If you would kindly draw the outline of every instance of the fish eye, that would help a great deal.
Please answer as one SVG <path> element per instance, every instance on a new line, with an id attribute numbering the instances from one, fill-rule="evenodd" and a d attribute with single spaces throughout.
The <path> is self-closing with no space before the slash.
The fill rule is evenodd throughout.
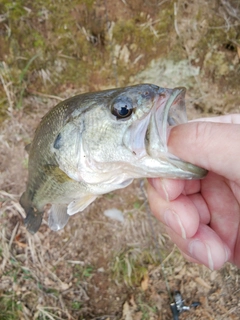
<path id="1" fill-rule="evenodd" d="M 118 120 L 121 119 L 126 119 L 130 117 L 133 111 L 133 106 L 132 101 L 128 98 L 120 98 L 113 103 L 111 107 L 111 112 Z"/>

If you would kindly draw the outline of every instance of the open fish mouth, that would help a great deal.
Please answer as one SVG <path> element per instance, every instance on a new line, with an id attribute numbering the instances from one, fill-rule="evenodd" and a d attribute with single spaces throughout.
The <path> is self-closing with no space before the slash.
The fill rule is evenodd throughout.
<path id="1" fill-rule="evenodd" d="M 134 122 L 129 129 L 125 138 L 125 145 L 139 158 L 148 155 L 155 158 L 161 157 L 163 153 L 167 153 L 167 142 L 169 127 L 175 125 L 187 122 L 187 119 L 185 105 L 185 96 L 186 88 L 173 88 L 175 89 L 158 88 L 158 91 L 154 100 L 153 105 L 149 113 L 142 118 Z"/>
<path id="2" fill-rule="evenodd" d="M 159 150 L 163 153 L 167 154 L 168 160 L 172 166 L 176 166 L 179 170 L 187 173 L 191 175 L 195 179 L 204 177 L 207 173 L 206 169 L 201 168 L 190 163 L 182 160 L 169 153 L 167 145 L 169 132 L 170 127 L 185 123 L 187 122 L 187 116 L 185 103 L 185 99 L 186 89 L 183 87 L 178 87 L 173 89 L 167 89 L 167 95 L 169 95 L 168 99 L 163 108 L 161 108 L 162 103 L 156 105 L 156 110 L 154 114 L 154 118 L 158 130 L 159 144 Z M 162 157 L 158 152 L 157 156 Z"/>
<path id="3" fill-rule="evenodd" d="M 188 122 L 187 121 L 185 102 L 185 96 L 186 90 L 183 86 L 178 88 L 170 89 L 163 89 L 164 91 L 159 94 L 153 107 L 152 114 L 145 137 L 145 145 L 148 152 L 151 156 L 156 157 L 160 156 L 160 153 L 167 153 L 168 151 L 167 143 L 169 130 L 169 127 Z"/>
<path id="4" fill-rule="evenodd" d="M 169 166 L 169 171 L 175 172 L 172 176 L 176 178 L 196 179 L 204 177 L 208 171 L 192 164 L 184 161 L 169 153 L 167 144 L 169 132 L 171 127 L 188 122 L 187 121 L 187 117 L 185 103 L 185 97 L 186 89 L 183 87 L 178 87 L 173 89 L 159 88 L 151 110 L 144 118 L 137 121 L 132 125 L 130 135 L 128 135 L 128 146 L 135 155 L 140 159 L 148 157 L 162 162 L 167 162 Z M 157 177 L 157 173 L 152 175 Z"/>

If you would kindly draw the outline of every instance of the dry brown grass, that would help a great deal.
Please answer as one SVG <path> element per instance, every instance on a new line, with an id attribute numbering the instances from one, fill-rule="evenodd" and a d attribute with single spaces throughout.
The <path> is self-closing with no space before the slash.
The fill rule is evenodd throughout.
<path id="1" fill-rule="evenodd" d="M 106 88 L 115 84 L 117 78 L 119 85 L 152 79 L 157 84 L 171 85 L 179 75 L 179 85 L 186 83 L 188 87 L 188 111 L 190 119 L 211 114 L 224 114 L 230 112 L 240 112 L 240 91 L 239 86 L 240 68 L 237 47 L 239 47 L 240 8 L 237 0 L 205 1 L 153 1 L 135 0 L 133 1 L 98 1 L 88 6 L 80 5 L 71 11 L 72 16 L 64 11 L 62 17 L 70 28 L 58 38 L 48 26 L 52 17 L 48 1 L 39 9 L 40 19 L 28 2 L 24 5 L 32 11 L 22 19 L 21 29 L 24 33 L 25 22 L 31 21 L 34 27 L 41 25 L 41 35 L 44 39 L 46 29 L 56 51 L 48 51 L 39 39 L 36 51 L 44 48 L 45 52 L 27 68 L 21 83 L 19 65 L 24 67 L 35 53 L 33 45 L 22 60 L 23 51 L 18 48 L 18 38 L 14 39 L 18 51 L 17 57 L 24 63 L 17 64 L 10 41 L 0 38 L 2 48 L 9 47 L 3 55 L 0 51 L 1 60 L 0 77 L 2 85 L 0 101 L 4 115 L 0 131 L 0 319 L 8 320 L 23 319 L 101 319 L 144 320 L 171 319 L 166 280 L 171 290 L 180 289 L 187 305 L 196 299 L 203 305 L 196 310 L 181 315 L 181 319 L 238 319 L 240 313 L 239 270 L 228 263 L 221 271 L 210 271 L 206 268 L 186 262 L 172 244 L 159 223 L 149 215 L 142 185 L 138 180 L 130 187 L 102 197 L 83 213 L 72 217 L 65 229 L 57 233 L 50 231 L 45 220 L 39 232 L 33 236 L 27 233 L 22 223 L 23 211 L 18 202 L 19 196 L 24 191 L 27 173 L 27 154 L 23 147 L 31 141 L 36 126 L 42 116 L 58 101 L 82 91 Z M 187 59 L 187 66 L 199 68 L 199 72 L 186 78 L 176 69 L 174 77 L 168 79 L 164 69 L 170 60 L 175 68 L 178 62 Z M 123 223 L 108 219 L 102 214 L 105 209 L 115 207 L 122 210 L 125 219 Z M 14 22 L 7 19 L 10 8 L 0 20 L 14 30 Z M 70 43 L 71 51 L 62 51 L 63 39 Z M 23 89 L 21 109 L 16 108 Z M 80 19 L 78 25 L 69 24 L 69 20 Z M 146 65 L 155 58 L 152 68 Z M 80 44 L 85 51 L 81 56 Z M 159 250 L 164 269 L 160 263 Z M 81 63 L 78 70 L 77 58 Z M 29 33 L 29 39 L 33 39 L 33 35 Z"/>

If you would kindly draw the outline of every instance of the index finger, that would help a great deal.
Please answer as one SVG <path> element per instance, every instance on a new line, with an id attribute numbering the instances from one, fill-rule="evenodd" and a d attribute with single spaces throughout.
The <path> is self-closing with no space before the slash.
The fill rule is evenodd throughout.
<path id="1" fill-rule="evenodd" d="M 240 162 L 239 164 L 240 152 L 239 144 L 240 136 L 240 124 L 224 123 L 218 123 L 203 121 L 198 122 L 191 122 L 173 127 L 170 132 L 168 143 L 169 149 L 170 152 L 181 159 L 199 166 L 223 176 L 231 180 L 235 181 L 240 178 Z"/>
<path id="2" fill-rule="evenodd" d="M 232 124 L 240 124 L 240 114 L 227 114 L 229 115 L 224 115 L 220 116 L 210 117 L 200 118 L 189 121 L 190 122 L 202 121 L 209 122 L 227 123 Z"/>
<path id="3" fill-rule="evenodd" d="M 175 179 L 153 178 L 149 178 L 148 180 L 149 182 L 154 188 L 157 192 L 164 200 L 169 201 L 175 200 L 180 194 L 188 195 L 196 193 L 200 191 L 200 180 L 185 180 Z"/>

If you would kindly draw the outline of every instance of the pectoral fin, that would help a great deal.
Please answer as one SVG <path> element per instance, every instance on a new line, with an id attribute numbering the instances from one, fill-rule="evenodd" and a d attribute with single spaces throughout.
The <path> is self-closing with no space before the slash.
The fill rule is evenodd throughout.
<path id="1" fill-rule="evenodd" d="M 53 204 L 50 210 L 48 219 L 48 223 L 51 230 L 56 231 L 63 229 L 67 223 L 69 219 L 69 215 L 67 213 L 67 205 L 61 204 Z"/>
<path id="2" fill-rule="evenodd" d="M 49 176 L 53 176 L 58 183 L 63 183 L 68 181 L 72 181 L 72 179 L 64 172 L 57 166 L 53 165 L 45 165 L 44 168 L 44 173 Z"/>
<path id="3" fill-rule="evenodd" d="M 82 211 L 89 205 L 97 198 L 97 195 L 89 194 L 85 196 L 84 196 L 79 199 L 77 199 L 73 201 L 68 205 L 67 209 L 67 213 L 68 215 L 72 215 L 80 211 Z"/>

